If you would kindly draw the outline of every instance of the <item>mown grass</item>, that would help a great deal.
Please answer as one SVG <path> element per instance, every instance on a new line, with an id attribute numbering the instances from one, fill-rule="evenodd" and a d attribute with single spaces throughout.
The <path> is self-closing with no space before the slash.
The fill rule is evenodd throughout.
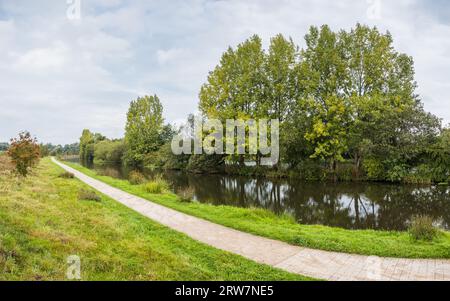
<path id="1" fill-rule="evenodd" d="M 179 197 L 173 194 L 158 195 L 147 193 L 143 187 L 130 185 L 127 181 L 98 175 L 93 171 L 74 163 L 65 163 L 90 176 L 117 188 L 160 204 L 219 224 L 250 233 L 283 241 L 296 245 L 324 250 L 385 257 L 408 258 L 450 258 L 450 232 L 441 232 L 432 242 L 416 241 L 406 232 L 363 230 L 349 230 L 316 225 L 300 225 L 287 216 L 278 216 L 264 209 L 255 209 L 239 208 L 228 206 L 217 206 L 206 204 L 181 202 Z"/>
<path id="2" fill-rule="evenodd" d="M 78 192 L 89 188 L 78 180 L 58 177 L 63 170 L 45 158 L 27 179 L 21 180 L 7 172 L 0 174 L 0 280 L 66 280 L 67 256 L 78 255 L 81 259 L 81 272 L 82 280 L 306 280 L 307 278 L 282 271 L 205 245 L 156 223 L 109 198 L 102 195 L 100 202 L 78 200 Z"/>

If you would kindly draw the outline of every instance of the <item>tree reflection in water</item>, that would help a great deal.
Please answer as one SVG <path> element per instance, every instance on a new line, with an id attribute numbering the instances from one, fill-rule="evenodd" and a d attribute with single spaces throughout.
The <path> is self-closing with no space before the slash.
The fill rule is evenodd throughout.
<path id="1" fill-rule="evenodd" d="M 255 207 L 268 209 L 278 214 L 288 212 L 294 216 L 298 222 L 306 224 L 319 224 L 350 229 L 368 229 L 405 230 L 411 217 L 418 214 L 431 216 L 448 230 L 450 226 L 450 198 L 448 189 L 441 187 L 421 187 L 406 185 L 394 185 L 374 183 L 326 183 L 306 182 L 290 180 L 273 180 L 214 175 L 190 175 L 170 172 L 165 175 L 166 179 L 172 183 L 175 191 L 189 186 L 195 189 L 195 197 L 196 201 L 220 205 L 228 205 L 242 207 Z"/>
<path id="2" fill-rule="evenodd" d="M 445 229 L 450 229 L 450 204 L 449 187 L 422 187 L 407 185 L 395 185 L 376 183 L 329 183 L 307 182 L 292 180 L 271 180 L 260 178 L 216 175 L 201 175 L 187 174 L 180 172 L 165 172 L 163 176 L 172 186 L 174 192 L 191 187 L 195 192 L 195 199 L 200 202 L 221 205 L 264 208 L 279 214 L 289 212 L 299 223 L 308 224 L 318 224 L 349 229 L 365 229 L 406 230 L 412 215 L 429 215 Z M 127 171 L 120 170 L 121 177 L 127 178 Z M 149 176 L 153 175 L 148 171 Z"/>

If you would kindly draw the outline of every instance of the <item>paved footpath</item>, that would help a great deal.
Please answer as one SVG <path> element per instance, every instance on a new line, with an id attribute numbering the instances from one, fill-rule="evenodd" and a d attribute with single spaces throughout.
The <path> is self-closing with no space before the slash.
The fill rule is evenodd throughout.
<path id="1" fill-rule="evenodd" d="M 90 177 L 70 167 L 59 162 L 53 158 L 53 161 L 67 171 L 71 172 L 79 179 L 93 188 L 143 215 L 157 222 L 187 235 L 196 240 L 222 250 L 237 254 L 254 261 L 272 266 L 286 271 L 316 278 L 328 280 L 344 281 L 360 280 L 364 281 L 377 280 L 397 280 L 404 281 L 409 280 L 413 281 L 426 280 L 443 280 L 450 281 L 450 260 L 433 260 L 382 258 L 315 250 L 291 245 L 283 242 L 261 237 L 232 229 L 170 209 L 122 191 Z"/>

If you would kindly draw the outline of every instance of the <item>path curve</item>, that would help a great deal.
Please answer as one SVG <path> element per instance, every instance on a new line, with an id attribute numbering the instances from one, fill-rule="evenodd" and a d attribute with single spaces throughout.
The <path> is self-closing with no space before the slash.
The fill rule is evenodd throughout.
<path id="1" fill-rule="evenodd" d="M 254 261 L 272 266 L 289 272 L 326 280 L 344 281 L 353 281 L 358 280 L 362 281 L 381 280 L 415 281 L 424 280 L 450 281 L 450 260 L 381 258 L 372 256 L 366 256 L 324 251 L 311 249 L 290 245 L 286 243 L 242 232 L 182 213 L 125 192 L 90 177 L 52 158 L 52 161 L 67 171 L 73 173 L 78 179 L 102 193 L 143 215 L 157 222 L 187 235 L 196 240 L 222 250 L 237 254 Z"/>

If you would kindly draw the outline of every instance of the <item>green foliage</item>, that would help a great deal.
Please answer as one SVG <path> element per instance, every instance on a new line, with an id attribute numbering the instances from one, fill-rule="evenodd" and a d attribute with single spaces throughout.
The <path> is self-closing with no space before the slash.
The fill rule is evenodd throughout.
<path id="1" fill-rule="evenodd" d="M 318 160 L 306 159 L 302 161 L 296 166 L 296 167 L 293 174 L 291 175 L 294 177 L 299 177 L 302 179 L 309 181 L 322 181 L 327 179 L 327 171 L 322 164 Z"/>
<path id="2" fill-rule="evenodd" d="M 305 46 L 302 50 L 290 39 L 277 35 L 271 39 L 266 51 L 259 36 L 255 35 L 233 48 L 229 47 L 223 54 L 217 66 L 210 73 L 199 94 L 199 109 L 203 119 L 238 119 L 245 120 L 278 119 L 280 123 L 280 163 L 271 170 L 264 170 L 265 175 L 285 176 L 289 173 L 299 173 L 310 179 L 358 180 L 363 179 L 381 181 L 420 183 L 445 182 L 450 178 L 450 129 L 441 131 L 441 121 L 435 116 L 426 112 L 416 90 L 413 58 L 397 51 L 391 34 L 381 32 L 376 28 L 358 24 L 350 30 L 333 31 L 329 26 L 311 27 L 305 37 Z M 227 156 L 173 155 L 170 144 L 175 132 L 170 125 L 164 125 L 162 114 L 163 108 L 158 96 L 143 96 L 131 102 L 127 117 L 126 131 L 124 143 L 106 140 L 103 136 L 85 130 L 80 140 L 80 156 L 83 161 L 102 164 L 108 161 L 122 162 L 134 167 L 145 167 L 153 169 L 184 169 L 195 172 L 223 172 L 225 160 L 231 164 L 239 163 L 239 173 L 260 174 L 260 154 L 245 155 L 231 154 Z M 256 167 L 247 169 L 244 165 L 246 159 L 256 161 Z M 311 170 L 307 170 L 303 165 L 312 163 Z M 292 170 L 286 171 L 285 165 Z"/>
<path id="3" fill-rule="evenodd" d="M 272 39 L 268 51 L 263 50 L 260 37 L 254 36 L 240 44 L 234 49 L 230 47 L 223 55 L 219 64 L 210 74 L 200 93 L 200 110 L 206 118 L 239 119 L 279 118 L 280 122 L 280 146 L 282 162 L 295 166 L 308 158 L 317 158 L 326 162 L 335 178 L 339 177 L 336 170 L 339 162 L 352 160 L 354 164 L 352 174 L 359 178 L 359 171 L 364 168 L 371 179 L 396 181 L 405 176 L 403 165 L 414 165 L 419 163 L 427 147 L 433 144 L 440 127 L 439 119 L 423 110 L 422 104 L 416 93 L 413 59 L 395 50 L 391 33 L 381 33 L 378 29 L 358 24 L 349 31 L 334 32 L 327 26 L 311 27 L 305 38 L 306 46 L 302 51 L 290 40 L 278 35 Z M 368 161 L 365 169 L 362 165 L 366 158 L 380 162 L 387 160 L 398 162 L 397 166 L 377 166 Z M 446 169 L 438 172 L 447 178 Z M 241 155 L 238 161 L 243 162 Z M 348 171 L 344 178 L 349 176 Z"/>
<path id="4" fill-rule="evenodd" d="M 94 144 L 94 163 L 98 165 L 111 164 L 120 164 L 125 151 L 125 145 L 123 140 L 113 140 L 115 141 L 108 140 L 104 140 Z"/>
<path id="5" fill-rule="evenodd" d="M 340 181 L 351 181 L 357 178 L 355 176 L 354 173 L 354 165 L 350 162 L 345 162 L 338 165 L 336 171 L 337 179 Z"/>
<path id="6" fill-rule="evenodd" d="M 408 166 L 404 164 L 395 164 L 390 167 L 387 172 L 386 180 L 390 181 L 391 182 L 402 182 L 407 176 L 409 172 L 408 170 Z"/>
<path id="7" fill-rule="evenodd" d="M 148 193 L 157 194 L 161 194 L 169 191 L 169 185 L 162 177 L 158 176 L 151 181 L 145 184 L 144 188 Z"/>
<path id="8" fill-rule="evenodd" d="M 90 201 L 99 202 L 101 201 L 101 197 L 97 195 L 94 191 L 84 189 L 80 189 L 78 193 L 78 200 Z"/>
<path id="9" fill-rule="evenodd" d="M 421 164 L 412 170 L 403 180 L 405 183 L 414 184 L 430 184 L 433 182 L 434 176 L 433 170 L 429 165 L 425 164 Z"/>
<path id="10" fill-rule="evenodd" d="M 136 170 L 130 172 L 128 178 L 129 182 L 133 185 L 137 185 L 142 184 L 146 181 L 146 177 L 140 172 Z"/>
<path id="11" fill-rule="evenodd" d="M 312 124 L 312 128 L 305 135 L 306 140 L 313 144 L 315 147 L 314 152 L 311 156 L 311 158 L 330 159 L 334 162 L 337 161 L 345 161 L 342 155 L 347 149 L 348 125 L 350 121 L 350 107 L 344 99 L 340 99 L 336 97 L 331 97 L 323 100 L 323 103 L 312 100 L 307 102 L 309 111 L 313 113 Z"/>
<path id="12" fill-rule="evenodd" d="M 420 240 L 425 241 L 433 241 L 437 236 L 439 232 L 434 226 L 432 218 L 428 216 L 413 216 L 411 222 L 411 224 L 408 231 L 413 240 L 418 241 Z"/>
<path id="13" fill-rule="evenodd" d="M 188 171 L 196 173 L 219 173 L 224 171 L 225 165 L 225 160 L 224 162 L 225 157 L 222 155 L 208 155 L 202 154 L 204 155 L 192 155 L 189 160 L 187 168 Z"/>
<path id="14" fill-rule="evenodd" d="M 127 164 L 136 166 L 142 164 L 145 157 L 149 153 L 157 151 L 166 141 L 164 141 L 167 137 L 167 128 L 165 132 L 164 130 L 162 113 L 163 109 L 160 99 L 156 96 L 148 96 L 140 97 L 130 103 L 130 107 L 127 114 L 127 118 L 125 138 L 126 147 L 127 147 L 125 159 Z"/>
<path id="15" fill-rule="evenodd" d="M 436 182 L 450 182 L 450 128 L 448 128 L 443 130 L 436 143 L 431 146 L 428 151 L 431 160 L 430 164 L 432 167 L 433 173 L 433 177 Z"/>
<path id="16" fill-rule="evenodd" d="M 79 143 L 67 144 L 63 146 L 61 145 L 54 145 L 50 143 L 46 143 L 48 144 L 40 144 L 40 149 L 41 157 L 43 158 L 49 156 L 72 156 L 79 155 L 80 151 L 80 147 Z"/>
<path id="17" fill-rule="evenodd" d="M 153 169 L 181 170 L 183 170 L 187 168 L 189 161 L 191 156 L 185 154 L 177 155 L 173 154 L 171 147 L 171 143 L 165 143 L 158 151 L 147 154 L 144 159 L 144 165 L 146 168 Z"/>
<path id="18" fill-rule="evenodd" d="M 384 165 L 378 159 L 370 158 L 366 158 L 363 163 L 363 167 L 368 179 L 373 181 L 377 181 L 384 180 L 385 171 L 384 170 Z"/>
<path id="19" fill-rule="evenodd" d="M 15 167 L 16 172 L 23 177 L 27 176 L 31 168 L 35 166 L 39 162 L 40 154 L 40 149 L 36 139 L 31 137 L 30 132 L 21 132 L 18 138 L 11 139 L 10 146 L 7 153 Z"/>
<path id="20" fill-rule="evenodd" d="M 98 133 L 91 133 L 90 130 L 87 129 L 83 130 L 82 135 L 80 138 L 79 148 L 80 148 L 79 156 L 81 161 L 87 163 L 93 163 L 94 159 L 94 148 L 95 144 L 100 142 L 106 139 L 107 138 Z"/>

